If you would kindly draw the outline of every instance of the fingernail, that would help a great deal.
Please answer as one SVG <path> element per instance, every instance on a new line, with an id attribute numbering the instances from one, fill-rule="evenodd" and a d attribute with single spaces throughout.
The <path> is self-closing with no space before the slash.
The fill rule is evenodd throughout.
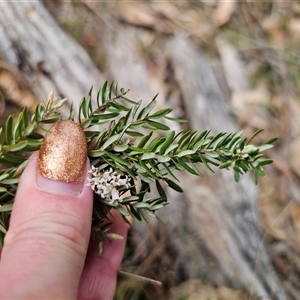
<path id="1" fill-rule="evenodd" d="M 69 120 L 61 121 L 54 124 L 44 137 L 44 141 L 39 152 L 38 167 L 40 176 L 38 176 L 37 181 L 39 188 L 54 193 L 76 195 L 82 190 L 86 173 L 87 149 L 85 135 L 79 124 Z"/>

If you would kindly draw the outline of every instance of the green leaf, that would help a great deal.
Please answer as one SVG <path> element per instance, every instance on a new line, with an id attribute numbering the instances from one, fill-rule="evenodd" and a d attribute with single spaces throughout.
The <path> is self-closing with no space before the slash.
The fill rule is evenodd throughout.
<path id="1" fill-rule="evenodd" d="M 87 117 L 91 117 L 90 116 L 93 111 L 91 100 L 92 87 L 91 87 L 88 97 L 86 99 L 85 106 L 85 110 L 87 114 Z"/>
<path id="2" fill-rule="evenodd" d="M 142 138 L 139 142 L 137 146 L 137 148 L 143 148 L 149 140 L 151 137 L 153 133 L 154 132 L 150 132 L 150 133 Z"/>
<path id="3" fill-rule="evenodd" d="M 146 164 L 143 160 L 140 160 L 139 162 L 141 166 L 145 169 L 146 169 L 146 171 L 148 174 L 149 175 L 153 178 L 158 180 L 159 178 Z"/>
<path id="4" fill-rule="evenodd" d="M 190 165 L 193 169 L 197 177 L 198 176 L 203 176 L 203 175 L 198 169 L 189 157 L 188 160 Z"/>
<path id="5" fill-rule="evenodd" d="M 144 202 L 138 202 L 132 205 L 136 208 L 148 208 L 149 206 L 149 204 Z"/>
<path id="6" fill-rule="evenodd" d="M 0 231 L 5 234 L 6 234 L 7 230 L 5 228 L 1 223 L 0 226 Z M 3 246 L 2 244 L 1 246 Z"/>
<path id="7" fill-rule="evenodd" d="M 167 162 L 171 160 L 171 157 L 170 156 L 158 155 L 157 154 L 157 158 L 158 162 L 163 163 Z"/>
<path id="8" fill-rule="evenodd" d="M 41 108 L 41 104 L 38 104 L 35 109 L 35 113 L 33 114 L 32 119 L 33 120 L 37 123 L 39 119 L 40 115 Z"/>
<path id="9" fill-rule="evenodd" d="M 269 139 L 262 144 L 271 144 L 277 140 L 279 138 L 277 137 L 273 137 Z"/>
<path id="10" fill-rule="evenodd" d="M 190 173 L 197 176 L 201 175 L 199 173 L 199 171 L 195 171 L 195 169 L 191 167 L 187 164 L 184 162 L 185 161 L 179 158 L 177 158 L 178 162 L 179 165 L 181 166 Z"/>
<path id="11" fill-rule="evenodd" d="M 171 112 L 172 112 L 172 109 L 168 109 L 170 108 L 166 109 L 162 109 L 149 116 L 149 119 L 157 119 L 165 116 Z"/>
<path id="12" fill-rule="evenodd" d="M 5 205 L 1 205 L 0 208 L 0 212 L 11 212 L 12 210 L 13 204 L 7 204 Z"/>
<path id="13" fill-rule="evenodd" d="M 231 142 L 230 142 L 228 147 L 230 151 L 234 151 L 234 150 L 241 141 L 241 138 L 239 137 L 234 137 Z"/>
<path id="14" fill-rule="evenodd" d="M 80 102 L 79 107 L 79 119 L 80 123 L 81 121 L 82 116 L 83 118 L 87 118 L 87 113 L 85 109 L 86 107 L 85 105 L 86 99 L 87 98 L 83 97 Z"/>
<path id="15" fill-rule="evenodd" d="M 101 100 L 102 104 L 105 104 L 107 100 L 107 93 L 108 95 L 107 91 L 107 87 L 108 83 L 109 82 L 105 81 L 101 88 Z"/>
<path id="16" fill-rule="evenodd" d="M 246 138 L 242 139 L 238 146 L 238 149 L 242 151 L 244 148 L 246 140 Z"/>
<path id="17" fill-rule="evenodd" d="M 39 150 L 41 145 L 42 145 L 43 142 L 40 142 L 36 141 L 38 142 L 27 141 L 27 143 L 26 147 L 22 150 L 25 151 L 31 152 Z"/>
<path id="18" fill-rule="evenodd" d="M 130 210 L 129 212 L 132 217 L 133 218 L 138 221 L 141 221 L 142 219 L 142 217 L 140 213 L 131 205 L 130 206 Z"/>
<path id="19" fill-rule="evenodd" d="M 160 137 L 155 137 L 157 138 L 154 138 L 151 142 L 147 147 L 148 148 L 146 148 L 148 152 L 150 152 L 155 151 L 160 144 L 163 143 L 164 139 Z"/>
<path id="20" fill-rule="evenodd" d="M 28 125 L 27 109 L 26 105 L 23 109 L 22 113 L 23 121 L 23 126 L 26 128 Z"/>
<path id="21" fill-rule="evenodd" d="M 136 137 L 140 137 L 145 135 L 137 131 L 132 131 L 126 130 L 126 134 L 130 136 Z"/>
<path id="22" fill-rule="evenodd" d="M 256 169 L 255 167 L 255 170 L 259 176 L 260 176 L 264 177 L 265 175 L 265 174 L 262 168 L 261 167 L 257 167 Z"/>
<path id="23" fill-rule="evenodd" d="M 147 123 L 153 127 L 158 129 L 161 130 L 169 130 L 171 129 L 167 126 L 158 122 L 153 121 L 151 120 L 147 120 Z"/>
<path id="24" fill-rule="evenodd" d="M 228 133 L 224 136 L 223 136 L 221 141 L 217 144 L 216 148 L 224 147 L 225 148 L 227 144 L 231 141 L 232 137 L 234 134 L 232 133 Z"/>
<path id="25" fill-rule="evenodd" d="M 97 90 L 96 101 L 97 103 L 97 107 L 100 107 L 101 106 L 100 101 L 101 87 Z"/>
<path id="26" fill-rule="evenodd" d="M 10 176 L 10 174 L 9 173 L 5 173 L 1 175 L 0 176 L 0 181 L 1 181 Z"/>
<path id="27" fill-rule="evenodd" d="M 132 146 L 129 146 L 129 149 L 132 150 L 129 154 L 128 152 L 128 156 L 134 156 L 138 154 L 144 153 L 145 151 L 145 150 L 141 148 L 137 148 Z"/>
<path id="28" fill-rule="evenodd" d="M 161 198 L 166 199 L 167 199 L 167 196 L 163 188 L 158 180 L 155 181 L 157 190 Z"/>
<path id="29" fill-rule="evenodd" d="M 120 134 L 115 134 L 117 135 L 114 135 L 107 139 L 105 142 L 101 147 L 102 150 L 104 150 L 109 146 L 120 138 Z"/>
<path id="30" fill-rule="evenodd" d="M 162 163 L 164 167 L 164 169 L 161 169 L 160 172 L 161 175 L 165 173 L 165 169 L 169 175 L 179 182 L 179 181 L 176 177 L 172 172 L 175 168 L 175 166 L 167 166 L 167 164 L 163 163 Z"/>
<path id="31" fill-rule="evenodd" d="M 142 109 L 137 118 L 142 120 L 146 118 L 149 114 L 151 110 L 155 107 L 156 103 L 155 99 L 154 101 L 153 99 L 146 107 Z M 155 95 L 155 97 L 154 100 L 156 97 Z"/>
<path id="32" fill-rule="evenodd" d="M 256 148 L 258 148 L 260 152 L 273 148 L 273 145 L 267 144 L 263 144 L 265 145 L 262 145 L 258 147 Z"/>
<path id="33" fill-rule="evenodd" d="M 1 181 L 1 184 L 10 185 L 19 183 L 19 178 L 12 178 L 10 179 L 6 179 Z"/>
<path id="34" fill-rule="evenodd" d="M 127 161 L 116 155 L 114 155 L 114 154 L 107 151 L 105 151 L 105 154 L 111 158 L 115 161 L 122 165 L 129 166 L 130 166 L 130 163 Z"/>
<path id="35" fill-rule="evenodd" d="M 236 182 L 239 182 L 240 177 L 240 173 L 238 171 L 234 171 L 234 178 Z"/>
<path id="36" fill-rule="evenodd" d="M 88 156 L 94 158 L 103 156 L 105 153 L 104 151 L 100 149 L 100 150 L 98 149 L 96 150 L 91 150 L 88 152 Z"/>
<path id="37" fill-rule="evenodd" d="M 11 145 L 13 141 L 13 137 L 12 130 L 13 121 L 12 116 L 9 116 L 6 122 L 5 128 L 5 132 L 6 142 L 8 145 Z"/>
<path id="38" fill-rule="evenodd" d="M 138 171 L 144 173 L 148 171 L 145 169 L 145 168 L 134 161 L 135 162 L 133 162 L 135 167 L 137 170 Z"/>
<path id="39" fill-rule="evenodd" d="M 75 112 L 75 111 L 73 107 L 73 103 L 71 103 L 71 107 L 70 107 L 68 120 L 73 120 L 74 122 Z"/>
<path id="40" fill-rule="evenodd" d="M 129 197 L 125 197 L 122 202 L 123 203 L 125 203 L 139 200 L 139 197 L 137 196 L 127 196 Z"/>
<path id="41" fill-rule="evenodd" d="M 148 209 L 144 209 L 144 212 L 149 216 L 153 218 L 157 218 L 156 214 L 152 212 L 152 211 Z"/>
<path id="42" fill-rule="evenodd" d="M 91 123 L 92 123 L 92 119 L 87 119 L 85 120 L 79 125 L 83 128 L 81 129 L 85 129 L 89 127 L 90 127 Z"/>
<path id="43" fill-rule="evenodd" d="M 216 151 L 206 151 L 206 155 L 210 157 L 215 159 L 219 159 L 220 154 Z"/>
<path id="44" fill-rule="evenodd" d="M 232 161 L 228 161 L 228 162 L 223 163 L 219 165 L 219 169 L 222 169 L 230 167 L 232 163 Z"/>
<path id="45" fill-rule="evenodd" d="M 231 139 L 228 146 L 226 147 L 231 148 L 236 142 L 236 141 L 240 140 L 240 137 L 243 132 L 243 130 L 240 131 L 235 133 L 231 136 Z"/>
<path id="46" fill-rule="evenodd" d="M 183 132 L 179 140 L 178 139 L 178 144 L 181 146 L 187 138 L 190 138 L 191 134 L 191 130 L 187 130 Z"/>
<path id="47" fill-rule="evenodd" d="M 165 118 L 174 122 L 180 123 L 184 123 L 188 122 L 188 121 L 184 119 L 176 118 L 165 116 Z"/>
<path id="48" fill-rule="evenodd" d="M 173 141 L 175 136 L 175 132 L 174 130 L 170 132 L 166 138 L 166 139 L 162 144 L 160 148 L 159 154 L 161 155 L 164 154 L 166 150 L 170 145 Z"/>
<path id="49" fill-rule="evenodd" d="M 113 146 L 113 150 L 117 152 L 123 152 L 127 150 L 129 146 L 125 144 L 121 144 L 123 145 L 115 145 Z"/>
<path id="50" fill-rule="evenodd" d="M 21 175 L 26 166 L 28 162 L 29 161 L 25 161 L 18 166 L 13 174 L 13 177 L 17 177 Z"/>
<path id="51" fill-rule="evenodd" d="M 15 136 L 15 141 L 17 141 L 22 135 L 23 117 L 23 113 L 22 111 L 19 115 L 17 120 L 14 126 L 13 133 L 14 138 Z"/>
<path id="52" fill-rule="evenodd" d="M 112 119 L 118 116 L 120 114 L 117 112 L 112 112 L 114 113 L 98 114 L 92 117 L 93 122 L 94 120 L 98 121 L 101 120 L 105 120 Z"/>
<path id="53" fill-rule="evenodd" d="M 137 112 L 142 102 L 142 100 L 140 100 L 135 106 L 133 110 L 133 115 L 132 113 L 133 117 L 132 118 L 134 119 Z"/>
<path id="54" fill-rule="evenodd" d="M 0 157 L 0 164 L 18 164 L 22 163 L 27 160 L 25 157 L 14 156 L 12 155 L 5 154 Z"/>
<path id="55" fill-rule="evenodd" d="M 28 141 L 21 141 L 16 144 L 11 145 L 6 148 L 7 151 L 14 152 L 19 151 L 26 147 L 28 143 Z"/>
<path id="56" fill-rule="evenodd" d="M 177 147 L 178 149 L 179 144 L 173 144 L 171 145 L 165 150 L 164 155 L 166 155 L 170 153 L 171 151 L 176 149 Z"/>
<path id="57" fill-rule="evenodd" d="M 151 170 L 155 172 L 158 177 L 160 177 L 160 171 L 157 167 L 154 160 L 149 160 L 148 162 L 151 167 Z"/>
<path id="58" fill-rule="evenodd" d="M 223 136 L 218 139 L 218 141 L 216 141 L 214 146 L 213 149 L 213 150 L 218 149 L 223 146 L 226 142 L 227 138 L 228 135 L 224 137 L 225 136 Z M 243 139 L 244 143 L 246 139 Z"/>
<path id="59" fill-rule="evenodd" d="M 32 132 L 35 126 L 35 124 L 33 123 L 31 124 L 30 124 L 25 128 L 24 132 L 24 136 L 29 136 Z"/>
<path id="60" fill-rule="evenodd" d="M 207 146 L 207 148 L 211 147 L 215 142 L 218 143 L 220 137 L 222 138 L 226 133 L 221 132 L 219 133 L 213 137 L 212 138 L 210 142 Z"/>
<path id="61" fill-rule="evenodd" d="M 151 178 L 148 177 L 141 173 L 138 173 L 138 175 L 142 181 L 146 182 L 147 183 L 152 183 L 153 182 Z"/>
<path id="62" fill-rule="evenodd" d="M 208 165 L 207 160 L 206 158 L 199 153 L 199 156 L 202 162 L 208 170 L 209 170 L 213 173 L 214 173 L 213 169 Z"/>
<path id="63" fill-rule="evenodd" d="M 146 122 L 142 120 L 138 120 L 140 121 L 136 121 L 133 123 L 129 124 L 128 128 L 133 129 L 137 129 L 141 128 L 141 126 Z"/>
<path id="64" fill-rule="evenodd" d="M 169 179 L 164 179 L 168 185 L 169 187 L 178 192 L 182 193 L 183 191 L 181 187 L 171 180 Z"/>
<path id="65" fill-rule="evenodd" d="M 198 142 L 201 141 L 203 140 L 201 139 L 205 139 L 205 138 L 209 133 L 210 131 L 208 130 L 206 130 L 202 132 L 198 132 L 195 137 L 193 141 L 190 145 L 190 149 L 195 150 L 195 151 L 198 150 L 197 144 L 202 145 Z"/>
<path id="66" fill-rule="evenodd" d="M 131 107 L 124 118 L 124 125 L 127 125 L 129 119 L 132 112 L 132 108 Z"/>
<path id="67" fill-rule="evenodd" d="M 259 148 L 252 145 L 248 145 L 244 147 L 243 152 L 243 153 L 248 154 L 254 155 L 259 153 Z"/>
<path id="68" fill-rule="evenodd" d="M 127 102 L 132 105 L 137 106 L 141 105 L 139 103 L 139 102 L 134 101 L 127 98 L 123 96 L 120 98 L 125 101 L 126 102 Z"/>
<path id="69" fill-rule="evenodd" d="M 246 145 L 249 145 L 250 143 L 254 138 L 256 136 L 261 132 L 264 130 L 262 129 L 260 129 L 256 131 L 248 140 Z"/>
<path id="70" fill-rule="evenodd" d="M 235 163 L 239 166 L 238 167 L 242 169 L 245 173 L 249 171 L 250 167 L 244 162 L 243 161 L 239 161 Z"/>
<path id="71" fill-rule="evenodd" d="M 44 138 L 44 135 L 41 134 L 37 132 L 33 131 L 29 136 L 28 134 L 28 138 L 31 139 L 36 140 L 40 140 Z"/>
<path id="72" fill-rule="evenodd" d="M 128 211 L 121 206 L 120 205 L 116 207 L 115 207 L 121 214 L 121 215 L 125 216 L 129 216 L 130 215 Z"/>
<path id="73" fill-rule="evenodd" d="M 153 159 L 155 157 L 155 153 L 153 152 L 147 152 L 143 154 L 140 159 L 142 160 L 146 160 Z"/>
<path id="74" fill-rule="evenodd" d="M 181 151 L 175 155 L 180 158 L 181 157 L 185 156 L 189 156 L 196 153 L 195 152 L 194 150 L 182 150 L 184 151 Z"/>
<path id="75" fill-rule="evenodd" d="M 55 123 L 61 119 L 59 118 L 48 118 L 50 119 L 45 119 L 41 120 L 41 123 L 44 124 L 50 124 Z"/>
<path id="76" fill-rule="evenodd" d="M 261 166 L 269 164 L 270 164 L 274 161 L 271 159 L 260 159 L 259 162 L 260 167 Z"/>
<path id="77" fill-rule="evenodd" d="M 150 210 L 155 211 L 159 210 L 160 209 L 170 203 L 167 202 L 162 204 L 157 204 L 150 207 Z"/>
<path id="78" fill-rule="evenodd" d="M 125 106 L 115 101 L 111 101 L 110 104 L 111 106 L 119 110 L 120 111 L 130 111 L 128 110 L 130 109 Z"/>

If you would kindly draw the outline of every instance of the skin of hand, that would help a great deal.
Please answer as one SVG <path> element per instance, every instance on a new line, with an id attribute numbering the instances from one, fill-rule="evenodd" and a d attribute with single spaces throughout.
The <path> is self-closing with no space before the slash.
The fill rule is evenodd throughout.
<path id="1" fill-rule="evenodd" d="M 9 230 L 6 235 L 1 255 L 0 270 L 0 299 L 93 299 L 104 300 L 112 299 L 115 291 L 116 283 L 116 277 L 123 255 L 128 227 L 118 212 L 112 212 L 113 218 L 110 231 L 123 236 L 124 240 L 105 240 L 102 256 L 98 255 L 97 243 L 90 242 L 90 232 L 92 216 L 93 196 L 91 188 L 83 184 L 81 192 L 77 194 L 78 188 L 78 183 L 68 183 L 49 179 L 40 175 L 38 171 L 38 156 L 36 152 L 30 159 L 21 177 L 11 217 Z M 89 163 L 86 163 L 85 179 L 88 175 Z"/>

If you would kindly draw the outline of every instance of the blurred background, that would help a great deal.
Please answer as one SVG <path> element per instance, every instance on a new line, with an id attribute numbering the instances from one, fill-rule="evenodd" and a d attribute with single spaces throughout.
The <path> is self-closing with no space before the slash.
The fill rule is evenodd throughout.
<path id="1" fill-rule="evenodd" d="M 47 0 L 32 2 L 0 1 L 0 126 L 3 126 L 8 115 L 16 115 L 24 105 L 32 109 L 53 90 L 57 96 L 67 97 L 77 108 L 82 96 L 87 94 L 92 84 L 96 89 L 106 80 L 116 80 L 120 85 L 141 95 L 145 104 L 159 91 L 158 108 L 171 107 L 175 117 L 186 118 L 192 130 L 232 131 L 245 130 L 243 135 L 249 137 L 261 127 L 265 130 L 253 142 L 259 144 L 273 136 L 280 137 L 273 148 L 265 154 L 275 162 L 265 168 L 267 176 L 254 185 L 251 174 L 243 176 L 240 183 L 235 183 L 232 172 L 223 170 L 211 175 L 199 166 L 205 177 L 199 179 L 182 171 L 178 176 L 185 192 L 181 194 L 167 190 L 170 204 L 159 213 L 163 223 L 152 220 L 147 224 L 134 224 L 130 232 L 115 299 L 300 299 L 300 104 L 299 100 L 300 84 L 300 2 L 287 0 L 267 1 L 202 0 L 187 1 L 130 1 Z M 182 128 L 177 124 L 167 124 L 177 131 Z"/>

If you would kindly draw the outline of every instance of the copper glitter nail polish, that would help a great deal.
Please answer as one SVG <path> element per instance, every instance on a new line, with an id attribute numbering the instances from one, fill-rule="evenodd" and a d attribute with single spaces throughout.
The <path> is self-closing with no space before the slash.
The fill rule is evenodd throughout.
<path id="1" fill-rule="evenodd" d="M 40 174 L 47 178 L 54 180 L 60 180 L 66 182 L 81 182 L 84 178 L 86 169 L 87 149 L 85 135 L 79 124 L 69 120 L 61 121 L 54 124 L 44 137 L 44 141 L 39 152 L 39 170 Z"/>

